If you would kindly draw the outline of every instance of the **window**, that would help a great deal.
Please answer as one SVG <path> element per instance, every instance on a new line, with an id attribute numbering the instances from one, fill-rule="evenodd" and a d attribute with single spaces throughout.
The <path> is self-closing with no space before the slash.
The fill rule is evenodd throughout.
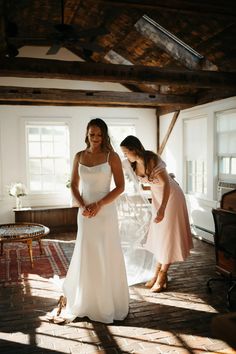
<path id="1" fill-rule="evenodd" d="M 27 145 L 28 167 L 28 174 L 29 188 L 31 192 L 58 192 L 64 190 L 70 169 L 69 152 L 69 134 L 67 125 L 63 124 L 27 124 L 26 127 Z"/>
<path id="2" fill-rule="evenodd" d="M 187 181 L 187 193 L 207 194 L 206 193 L 206 174 L 204 170 L 205 169 L 205 165 L 204 161 L 200 160 L 188 160 L 190 161 L 186 161 Z"/>
<path id="3" fill-rule="evenodd" d="M 123 139 L 127 136 L 130 135 L 135 135 L 136 137 L 136 133 L 135 124 L 130 123 L 126 124 L 122 123 L 117 123 L 111 124 L 113 123 L 108 123 L 109 134 L 113 148 L 118 153 L 122 160 L 124 158 L 123 154 L 120 148 L 120 144 Z"/>
<path id="4" fill-rule="evenodd" d="M 136 131 L 135 124 L 133 123 L 128 123 L 124 124 L 123 122 L 119 123 L 108 123 L 109 134 L 113 148 L 119 155 L 121 159 L 122 160 L 126 159 L 125 158 L 120 146 L 121 141 L 128 135 L 132 135 L 136 136 Z M 129 179 L 128 176 L 124 170 L 126 179 L 125 180 L 125 189 L 126 193 L 134 193 L 134 189 L 135 187 L 132 180 Z"/>
<path id="5" fill-rule="evenodd" d="M 186 191 L 188 194 L 205 195 L 207 194 L 207 175 L 206 166 L 207 144 L 207 138 L 206 134 L 207 130 L 205 117 L 198 117 L 200 118 L 189 119 L 184 121 L 184 154 L 186 177 Z"/>
<path id="6" fill-rule="evenodd" d="M 218 179 L 221 181 L 231 181 L 236 180 L 236 110 L 230 110 L 222 112 L 216 114 L 216 123 L 217 145 L 217 149 L 218 171 Z"/>

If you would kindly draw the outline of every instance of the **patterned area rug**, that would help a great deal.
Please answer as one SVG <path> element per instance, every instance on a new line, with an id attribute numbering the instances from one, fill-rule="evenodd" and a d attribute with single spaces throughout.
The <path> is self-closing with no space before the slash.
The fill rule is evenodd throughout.
<path id="1" fill-rule="evenodd" d="M 34 266 L 32 269 L 31 265 L 27 244 L 22 242 L 12 243 L 4 243 L 3 254 L 0 258 L 0 286 L 4 286 L 16 284 L 23 282 L 28 278 L 30 274 L 35 274 L 44 278 L 49 278 L 55 275 L 61 277 L 65 276 L 67 271 L 74 246 L 74 242 L 63 242 L 56 240 L 42 240 L 43 250 L 44 248 L 44 254 L 40 254 L 38 242 L 33 242 L 33 258 Z"/>

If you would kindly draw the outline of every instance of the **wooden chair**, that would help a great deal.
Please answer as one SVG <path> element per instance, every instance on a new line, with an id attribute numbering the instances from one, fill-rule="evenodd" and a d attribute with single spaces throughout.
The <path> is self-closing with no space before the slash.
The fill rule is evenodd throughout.
<path id="1" fill-rule="evenodd" d="M 208 290 L 211 291 L 210 283 L 214 281 L 224 281 L 227 287 L 227 306 L 231 309 L 231 301 L 230 297 L 232 292 L 236 285 L 236 189 L 223 195 L 220 206 L 220 208 L 214 209 L 212 211 L 215 227 L 214 240 L 215 250 L 216 264 L 215 268 L 218 275 L 218 277 L 209 279 L 207 283 Z"/>

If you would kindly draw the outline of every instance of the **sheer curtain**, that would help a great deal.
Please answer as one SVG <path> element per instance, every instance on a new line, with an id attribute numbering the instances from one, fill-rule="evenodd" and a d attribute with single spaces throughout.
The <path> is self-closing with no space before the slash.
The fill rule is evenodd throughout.
<path id="1" fill-rule="evenodd" d="M 119 223 L 121 242 L 125 261 L 128 280 L 128 284 L 132 285 L 144 282 L 151 278 L 153 275 L 155 264 L 155 260 L 153 255 L 143 247 L 146 239 L 152 215 L 151 214 L 151 205 L 143 191 L 139 182 L 127 159 L 122 160 L 125 178 L 125 191 L 117 200 L 118 217 Z"/>

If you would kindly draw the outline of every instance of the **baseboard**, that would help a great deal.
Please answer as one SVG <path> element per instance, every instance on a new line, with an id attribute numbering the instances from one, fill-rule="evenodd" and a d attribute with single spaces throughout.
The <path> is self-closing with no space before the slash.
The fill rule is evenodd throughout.
<path id="1" fill-rule="evenodd" d="M 208 230 L 204 228 L 197 225 L 191 225 L 192 234 L 197 238 L 211 244 L 214 244 L 214 232 L 210 230 Z"/>

